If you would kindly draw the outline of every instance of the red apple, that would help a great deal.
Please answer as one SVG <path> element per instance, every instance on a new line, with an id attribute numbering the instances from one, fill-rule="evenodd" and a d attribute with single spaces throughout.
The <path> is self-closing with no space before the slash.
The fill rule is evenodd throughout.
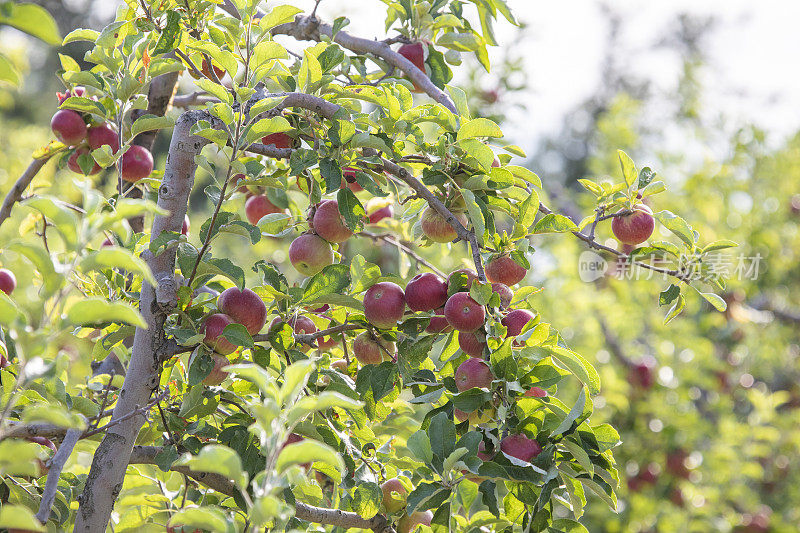
<path id="1" fill-rule="evenodd" d="M 310 318 L 300 315 L 302 316 L 294 316 L 289 319 L 288 323 L 292 328 L 295 335 L 313 334 L 317 332 L 316 326 Z M 276 325 L 284 323 L 286 321 L 281 317 L 276 317 L 270 324 L 269 330 L 272 330 Z M 300 349 L 305 352 L 311 349 L 312 346 L 304 343 Z"/>
<path id="2" fill-rule="evenodd" d="M 378 364 L 386 360 L 390 360 L 394 358 L 396 351 L 395 343 L 387 341 L 381 338 L 375 339 L 369 332 L 362 332 L 353 340 L 353 352 L 357 360 L 363 365 L 370 364 Z"/>
<path id="3" fill-rule="evenodd" d="M 220 313 L 216 313 L 207 317 L 204 324 L 204 329 L 205 335 L 204 342 L 214 350 L 224 355 L 234 352 L 238 347 L 222 336 L 222 332 L 227 325 L 233 323 L 233 320 L 227 315 Z"/>
<path id="4" fill-rule="evenodd" d="M 349 374 L 348 369 L 348 362 L 342 358 L 331 363 L 331 368 L 334 369 L 343 374 Z"/>
<path id="5" fill-rule="evenodd" d="M 315 232 L 321 237 L 331 243 L 340 243 L 345 241 L 354 234 L 344 223 L 343 218 L 339 211 L 337 200 L 326 200 L 318 204 L 314 214 L 312 226 Z"/>
<path id="6" fill-rule="evenodd" d="M 97 149 L 104 145 L 108 145 L 111 149 L 112 153 L 116 153 L 119 149 L 119 139 L 118 134 L 107 122 L 100 125 L 89 127 L 87 133 L 87 141 L 90 149 L 93 150 Z"/>
<path id="7" fill-rule="evenodd" d="M 432 242 L 445 243 L 450 242 L 457 238 L 456 230 L 450 225 L 444 217 L 428 206 L 422 213 L 421 226 L 423 232 Z M 462 212 L 455 212 L 454 215 L 462 225 L 466 226 L 468 223 L 468 217 Z"/>
<path id="8" fill-rule="evenodd" d="M 293 144 L 293 139 L 288 134 L 280 132 L 282 133 L 277 133 L 269 134 L 261 139 L 263 145 L 273 145 L 277 148 L 283 149 L 284 148 L 291 148 Z"/>
<path id="9" fill-rule="evenodd" d="M 248 220 L 251 224 L 256 225 L 261 218 L 268 214 L 277 213 L 281 213 L 283 210 L 271 203 L 271 202 L 266 195 L 253 195 L 245 202 L 245 213 Z"/>
<path id="10" fill-rule="evenodd" d="M 351 167 L 346 167 L 342 169 L 343 173 L 343 177 L 347 186 L 352 192 L 356 193 L 364 189 L 357 183 L 356 177 L 356 173 L 358 169 Z M 341 187 L 345 187 L 345 183 L 344 182 Z"/>
<path id="11" fill-rule="evenodd" d="M 523 434 L 514 434 L 506 437 L 502 440 L 500 445 L 501 451 L 510 456 L 525 462 L 529 462 L 541 453 L 542 449 L 538 442 L 529 438 Z"/>
<path id="12" fill-rule="evenodd" d="M 302 274 L 307 276 L 311 276 L 321 271 L 324 267 L 333 263 L 333 252 L 329 243 L 316 234 L 309 233 L 305 233 L 294 239 L 289 248 L 289 257 L 290 261 L 296 270 Z"/>
<path id="13" fill-rule="evenodd" d="M 621 243 L 626 244 L 636 245 L 645 241 L 652 235 L 655 226 L 655 222 L 652 211 L 648 206 L 640 204 L 633 207 L 632 213 L 622 216 L 615 216 L 612 221 L 612 230 L 615 236 Z M 624 208 L 616 213 L 620 214 L 628 211 Z"/>
<path id="14" fill-rule="evenodd" d="M 396 513 L 405 507 L 406 503 L 407 491 L 405 487 L 398 478 L 392 478 L 387 480 L 380 486 L 383 494 L 383 503 L 384 507 L 388 513 Z"/>
<path id="15" fill-rule="evenodd" d="M 477 457 L 484 461 L 488 461 L 492 459 L 495 454 L 494 450 L 487 452 L 485 442 L 481 441 L 478 447 Z"/>
<path id="16" fill-rule="evenodd" d="M 441 333 L 451 331 L 451 327 L 444 315 L 444 308 L 440 306 L 435 312 L 434 316 L 432 316 L 428 326 L 427 326 L 425 331 L 429 333 Z"/>
<path id="17" fill-rule="evenodd" d="M 680 448 L 678 448 L 668 453 L 666 457 L 666 463 L 665 468 L 667 472 L 676 477 L 681 478 L 688 479 L 690 475 L 691 471 L 686 465 L 686 461 L 690 455 L 686 451 Z"/>
<path id="18" fill-rule="evenodd" d="M 371 286 L 366 292 L 364 296 L 364 313 L 367 320 L 375 326 L 382 329 L 388 329 L 393 328 L 402 317 L 405 310 L 405 298 L 403 289 L 394 283 L 390 282 L 380 282 Z"/>
<path id="19" fill-rule="evenodd" d="M 491 259 L 485 266 L 485 272 L 487 280 L 491 282 L 498 282 L 510 286 L 517 284 L 525 278 L 527 270 L 516 262 L 508 255 L 504 255 Z"/>
<path id="20" fill-rule="evenodd" d="M 547 391 L 539 387 L 532 387 L 524 393 L 524 397 L 528 397 L 543 398 L 548 396 Z"/>
<path id="21" fill-rule="evenodd" d="M 182 223 L 181 232 L 182 235 L 188 235 L 191 226 L 190 221 L 188 215 L 185 215 L 184 219 Z"/>
<path id="22" fill-rule="evenodd" d="M 0 271 L 0 290 L 7 294 L 11 294 L 15 290 L 17 283 L 15 276 L 12 271 L 2 268 Z"/>
<path id="23" fill-rule="evenodd" d="M 149 176 L 153 169 L 154 164 L 152 155 L 147 148 L 133 144 L 123 155 L 121 161 L 121 176 L 123 180 L 133 183 Z"/>
<path id="24" fill-rule="evenodd" d="M 645 357 L 634 363 L 629 372 L 628 377 L 630 383 L 636 387 L 646 390 L 650 389 L 655 383 L 655 370 L 656 362 L 653 357 Z"/>
<path id="25" fill-rule="evenodd" d="M 425 65 L 426 51 L 427 43 L 419 42 L 413 42 L 415 43 L 404 44 L 398 49 L 398 53 L 410 61 L 415 66 L 424 73 L 426 73 Z M 421 88 L 414 82 L 414 88 L 415 92 L 421 92 Z"/>
<path id="26" fill-rule="evenodd" d="M 78 162 L 78 157 L 84 154 L 88 155 L 91 159 L 88 149 L 84 148 L 77 148 L 70 156 L 67 161 L 67 166 L 72 172 L 83 175 L 85 175 Z M 92 159 L 93 166 L 87 175 L 94 175 L 100 172 L 102 168 Z"/>
<path id="27" fill-rule="evenodd" d="M 67 146 L 74 146 L 80 144 L 85 140 L 87 133 L 87 127 L 81 115 L 77 112 L 73 110 L 62 109 L 57 111 L 53 116 L 51 120 L 51 128 L 57 139 Z"/>
<path id="28" fill-rule="evenodd" d="M 394 211 L 392 205 L 388 205 L 374 211 L 368 215 L 368 224 L 376 224 L 385 218 L 392 218 L 394 215 Z"/>
<path id="29" fill-rule="evenodd" d="M 535 314 L 529 310 L 521 309 L 516 309 L 509 312 L 500 322 L 507 328 L 507 337 L 514 337 L 520 334 L 527 323 L 535 318 Z"/>
<path id="30" fill-rule="evenodd" d="M 472 388 L 484 388 L 489 389 L 493 380 L 493 374 L 488 364 L 482 359 L 476 357 L 472 357 L 460 364 L 454 375 L 456 386 L 461 393 Z"/>
<path id="31" fill-rule="evenodd" d="M 262 299 L 253 291 L 246 288 L 241 290 L 237 287 L 230 287 L 222 292 L 218 297 L 217 304 L 219 311 L 226 314 L 235 321 L 245 326 L 250 335 L 254 335 L 260 332 L 266 321 L 267 312 L 266 307 Z"/>
<path id="32" fill-rule="evenodd" d="M 466 278 L 466 281 L 459 291 L 464 292 L 468 292 L 471 288 L 472 284 L 478 277 L 476 272 L 470 269 L 466 268 L 461 268 L 463 269 L 458 269 L 450 273 L 448 277 L 448 290 L 452 284 L 453 285 L 456 278 L 461 278 L 463 274 Z"/>
<path id="33" fill-rule="evenodd" d="M 430 311 L 443 306 L 447 300 L 447 283 L 436 275 L 432 273 L 423 273 L 415 276 L 408 283 L 405 290 L 405 294 L 406 302 L 412 311 Z"/>
<path id="34" fill-rule="evenodd" d="M 510 304 L 513 298 L 514 294 L 512 290 L 506 285 L 502 283 L 496 282 L 492 284 L 492 291 L 498 295 L 500 299 L 500 304 L 501 308 L 507 308 Z"/>
<path id="35" fill-rule="evenodd" d="M 462 331 L 458 333 L 458 343 L 461 350 L 471 357 L 482 357 L 486 343 L 478 339 L 476 333 L 472 332 L 466 332 Z"/>
<path id="36" fill-rule="evenodd" d="M 226 357 L 217 353 L 213 353 L 212 357 L 214 361 L 214 366 L 210 373 L 204 378 L 203 383 L 206 385 L 213 386 L 221 384 L 224 381 L 228 374 L 227 372 L 222 370 L 222 368 L 230 364 L 230 363 Z"/>
<path id="37" fill-rule="evenodd" d="M 449 324 L 455 329 L 459 331 L 475 331 L 483 325 L 485 320 L 485 311 L 484 307 L 471 298 L 467 292 L 460 292 L 451 296 L 447 301 L 444 308 L 444 312 Z"/>

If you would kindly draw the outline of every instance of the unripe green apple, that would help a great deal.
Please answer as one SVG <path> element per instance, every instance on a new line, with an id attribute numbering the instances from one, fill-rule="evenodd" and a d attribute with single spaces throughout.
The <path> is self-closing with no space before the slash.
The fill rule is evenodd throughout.
<path id="1" fill-rule="evenodd" d="M 421 227 L 423 232 L 432 242 L 445 243 L 453 241 L 457 236 L 456 230 L 450 225 L 444 217 L 428 206 L 423 212 L 421 220 Z M 458 219 L 460 223 L 466 227 L 468 220 L 467 216 L 462 212 L 453 212 L 454 216 Z"/>

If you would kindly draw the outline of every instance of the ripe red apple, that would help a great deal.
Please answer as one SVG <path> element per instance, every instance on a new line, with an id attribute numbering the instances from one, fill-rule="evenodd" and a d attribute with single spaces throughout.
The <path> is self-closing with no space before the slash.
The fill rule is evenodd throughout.
<path id="1" fill-rule="evenodd" d="M 78 157 L 84 154 L 89 155 L 88 149 L 84 148 L 78 148 L 71 154 L 67 161 L 67 165 L 69 169 L 73 172 L 77 174 L 84 175 L 83 171 L 80 166 L 78 162 Z M 94 175 L 101 171 L 102 168 L 92 159 L 93 166 L 88 175 Z"/>
<path id="2" fill-rule="evenodd" d="M 524 279 L 528 271 L 516 262 L 508 255 L 503 255 L 492 259 L 485 265 L 485 274 L 488 281 L 502 283 L 508 286 L 515 285 Z"/>
<path id="3" fill-rule="evenodd" d="M 380 486 L 383 494 L 383 503 L 384 507 L 388 513 L 396 513 L 405 507 L 406 503 L 407 491 L 405 487 L 398 478 L 392 478 L 387 480 Z"/>
<path id="4" fill-rule="evenodd" d="M 384 219 L 385 218 L 390 218 L 394 216 L 394 212 L 391 198 L 387 197 L 383 198 L 379 197 L 374 197 L 369 200 L 365 206 L 365 210 L 367 214 L 369 224 L 375 224 Z"/>
<path id="5" fill-rule="evenodd" d="M 654 484 L 657 482 L 658 476 L 660 469 L 659 465 L 655 463 L 650 463 L 638 472 L 638 476 L 644 483 L 649 484 Z"/>
<path id="6" fill-rule="evenodd" d="M 538 442 L 529 438 L 523 434 L 514 434 L 506 437 L 502 440 L 500 445 L 501 451 L 508 455 L 516 458 L 522 461 L 529 462 L 541 453 L 542 449 Z"/>
<path id="7" fill-rule="evenodd" d="M 671 451 L 667 454 L 665 468 L 667 472 L 676 477 L 687 479 L 689 478 L 691 471 L 686 465 L 686 461 L 690 455 L 686 451 L 680 448 L 676 449 Z"/>
<path id="8" fill-rule="evenodd" d="M 330 336 L 321 337 L 317 339 L 317 345 L 319 349 L 323 350 L 327 350 L 334 347 L 338 345 L 340 341 L 340 335 Z"/>
<path id="9" fill-rule="evenodd" d="M 500 322 L 507 328 L 507 337 L 514 337 L 520 334 L 527 323 L 535 318 L 535 314 L 529 310 L 521 309 L 516 309 L 509 312 Z"/>
<path id="10" fill-rule="evenodd" d="M 475 331 L 483 325 L 485 320 L 485 311 L 484 307 L 471 298 L 467 292 L 460 292 L 451 296 L 447 301 L 444 308 L 444 312 L 449 324 L 455 329 L 459 331 Z"/>
<path id="11" fill-rule="evenodd" d="M 429 510 L 422 512 L 416 512 L 411 515 L 404 515 L 399 519 L 397 527 L 397 533 L 411 533 L 419 525 L 423 525 L 430 526 L 433 519 L 433 513 Z"/>
<path id="12" fill-rule="evenodd" d="M 366 292 L 364 296 L 364 313 L 367 320 L 375 326 L 382 329 L 388 329 L 393 328 L 402 317 L 405 310 L 406 303 L 403 289 L 394 283 L 390 282 L 380 282 L 371 286 Z"/>
<path id="13" fill-rule="evenodd" d="M 262 299 L 253 291 L 246 288 L 241 290 L 237 287 L 230 287 L 222 292 L 218 297 L 217 304 L 219 311 L 226 314 L 235 321 L 245 326 L 250 335 L 254 335 L 260 332 L 266 321 L 267 312 L 266 307 Z"/>
<path id="14" fill-rule="evenodd" d="M 500 299 L 500 303 L 502 308 L 507 308 L 510 304 L 514 296 L 514 292 L 506 285 L 495 281 L 492 285 L 492 291 L 498 295 Z"/>
<path id="15" fill-rule="evenodd" d="M 462 331 L 458 333 L 458 343 L 461 350 L 471 357 L 482 357 L 486 343 L 478 339 L 476 333 L 472 332 L 466 332 Z"/>
<path id="16" fill-rule="evenodd" d="M 261 218 L 268 214 L 283 212 L 280 208 L 271 203 L 271 202 L 266 195 L 253 195 L 245 202 L 245 213 L 248 220 L 251 224 L 256 225 Z"/>
<path id="17" fill-rule="evenodd" d="M 472 388 L 483 388 L 490 389 L 493 378 L 493 374 L 488 364 L 482 359 L 475 357 L 471 357 L 459 365 L 454 375 L 456 386 L 461 393 Z"/>
<path id="18" fill-rule="evenodd" d="M 448 289 L 454 284 L 454 280 L 462 275 L 466 277 L 466 281 L 459 291 L 464 292 L 468 292 L 471 288 L 472 284 L 478 277 L 476 272 L 470 269 L 466 268 L 461 268 L 463 269 L 458 269 L 450 273 L 448 277 Z"/>
<path id="19" fill-rule="evenodd" d="M 57 139 L 67 146 L 74 146 L 79 144 L 85 140 L 87 133 L 87 127 L 81 115 L 77 112 L 73 110 L 62 109 L 57 111 L 53 116 L 51 120 L 51 128 Z"/>
<path id="20" fill-rule="evenodd" d="M 353 340 L 353 352 L 357 360 L 363 365 L 372 364 L 378 364 L 386 360 L 390 360 L 395 356 L 396 350 L 395 343 L 379 338 L 375 340 L 369 332 L 362 332 Z"/>
<path id="21" fill-rule="evenodd" d="M 426 52 L 427 52 L 426 48 L 427 44 L 422 42 L 413 42 L 415 43 L 404 44 L 398 49 L 398 53 L 410 61 L 415 66 L 424 73 L 426 73 L 425 64 Z M 421 88 L 414 82 L 414 92 L 421 92 Z"/>
<path id="22" fill-rule="evenodd" d="M 222 332 L 227 325 L 233 323 L 233 320 L 227 315 L 220 313 L 216 313 L 207 317 L 204 324 L 204 329 L 205 335 L 204 342 L 210 347 L 216 351 L 224 355 L 230 354 L 236 350 L 237 346 L 232 343 L 222 336 Z"/>
<path id="23" fill-rule="evenodd" d="M 443 306 L 447 300 L 447 283 L 436 275 L 432 273 L 425 273 L 414 276 L 408 283 L 405 290 L 405 294 L 406 302 L 412 311 L 430 311 Z"/>
<path id="24" fill-rule="evenodd" d="M 269 134 L 261 139 L 263 145 L 273 145 L 277 148 L 283 149 L 284 148 L 291 148 L 293 144 L 293 139 L 288 134 L 280 132 L 282 133 L 277 133 Z"/>
<path id="25" fill-rule="evenodd" d="M 321 237 L 331 243 L 340 243 L 345 241 L 354 234 L 344 223 L 343 218 L 339 211 L 337 200 L 326 200 L 318 204 L 315 211 L 312 224 L 314 231 Z"/>
<path id="26" fill-rule="evenodd" d="M 149 176 L 152 172 L 154 163 L 152 155 L 147 148 L 137 145 L 133 145 L 124 153 L 121 159 L 121 176 L 123 180 L 133 183 Z"/>
<path id="27" fill-rule="evenodd" d="M 181 232 L 182 235 L 188 235 L 191 226 L 190 221 L 188 215 L 185 215 L 184 219 L 182 223 Z"/>
<path id="28" fill-rule="evenodd" d="M 17 283 L 15 276 L 12 271 L 2 268 L 0 271 L 0 290 L 7 294 L 11 294 L 15 290 Z"/>
<path id="29" fill-rule="evenodd" d="M 444 243 L 450 242 L 457 238 L 456 230 L 450 225 L 444 217 L 428 206 L 423 212 L 421 220 L 421 227 L 424 234 L 433 242 Z M 462 212 L 453 212 L 454 216 L 466 227 L 468 220 L 467 216 Z"/>
<path id="30" fill-rule="evenodd" d="M 656 362 L 653 357 L 645 357 L 633 364 L 629 371 L 628 378 L 630 383 L 636 387 L 646 390 L 650 389 L 655 383 L 655 370 Z"/>
<path id="31" fill-rule="evenodd" d="M 307 276 L 311 276 L 321 271 L 324 267 L 333 263 L 333 252 L 329 243 L 316 234 L 309 233 L 305 233 L 294 239 L 289 248 L 289 257 L 290 261 L 297 271 Z"/>
<path id="32" fill-rule="evenodd" d="M 428 326 L 427 326 L 425 331 L 429 333 L 439 333 L 448 332 L 452 330 L 451 326 L 444 315 L 444 309 L 445 308 L 441 307 L 436 310 L 434 315 L 432 316 Z"/>
<path id="33" fill-rule="evenodd" d="M 525 397 L 529 397 L 542 398 L 549 396 L 548 395 L 547 391 L 539 387 L 534 386 L 527 390 L 524 394 Z"/>
<path id="34" fill-rule="evenodd" d="M 85 88 L 82 86 L 78 86 L 67 90 L 63 93 L 59 92 L 56 92 L 58 103 L 60 105 L 68 98 L 73 96 L 78 97 L 85 97 Z"/>
<path id="35" fill-rule="evenodd" d="M 119 149 L 119 141 L 118 134 L 107 122 L 100 125 L 89 127 L 87 133 L 87 141 L 90 149 L 93 150 L 97 149 L 104 145 L 108 145 L 111 149 L 112 153 L 116 153 Z"/>
<path id="36" fill-rule="evenodd" d="M 221 384 L 227 376 L 228 372 L 222 370 L 222 368 L 230 364 L 229 360 L 223 355 L 216 353 L 212 353 L 212 357 L 214 361 L 214 366 L 210 373 L 204 378 L 203 383 L 206 385 L 213 386 Z"/>
<path id="37" fill-rule="evenodd" d="M 621 243 L 635 245 L 639 244 L 647 240 L 653 234 L 655 223 L 652 210 L 648 206 L 640 204 L 633 207 L 632 213 L 622 216 L 615 216 L 612 220 L 612 230 L 615 236 Z M 617 214 L 623 213 L 627 210 L 624 208 L 617 212 Z"/>

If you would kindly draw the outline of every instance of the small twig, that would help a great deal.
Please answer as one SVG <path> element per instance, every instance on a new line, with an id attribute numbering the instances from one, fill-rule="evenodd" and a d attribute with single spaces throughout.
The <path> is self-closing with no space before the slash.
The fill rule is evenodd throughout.
<path id="1" fill-rule="evenodd" d="M 108 398 L 113 380 L 115 375 L 115 372 L 112 368 L 108 382 L 104 390 L 104 394 L 101 402 L 101 406 L 99 410 L 101 413 L 104 412 L 107 405 Z M 100 418 L 98 417 L 91 423 L 90 427 L 96 428 L 99 422 Z"/>
<path id="2" fill-rule="evenodd" d="M 82 439 L 104 431 L 128 419 L 149 411 L 157 403 L 168 396 L 168 391 L 166 388 L 162 393 L 142 407 L 135 409 L 116 419 L 114 419 L 105 425 L 85 432 L 81 436 Z"/>
<path id="3" fill-rule="evenodd" d="M 388 234 L 377 234 L 365 231 L 363 231 L 357 234 L 374 240 L 380 240 L 396 247 L 419 263 L 423 265 L 442 278 L 446 278 L 447 276 L 435 266 L 420 256 L 405 244 L 392 235 Z"/>
<path id="4" fill-rule="evenodd" d="M 162 422 L 168 435 L 170 443 L 178 443 L 174 436 L 168 424 L 163 410 L 161 406 L 161 402 L 160 400 L 155 403 L 158 408 Z"/>

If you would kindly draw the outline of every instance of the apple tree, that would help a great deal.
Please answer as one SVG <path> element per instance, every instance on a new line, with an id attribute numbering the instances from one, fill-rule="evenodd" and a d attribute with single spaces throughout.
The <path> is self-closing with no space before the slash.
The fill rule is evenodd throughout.
<path id="1" fill-rule="evenodd" d="M 472 56 L 487 70 L 496 27 L 517 23 L 503 0 L 386 1 L 386 38 L 351 35 L 344 17 L 326 22 L 293 6 L 242 0 L 127 1 L 102 31 L 75 29 L 63 42 L 91 42 L 84 67 L 65 54 L 57 74 L 66 88 L 53 99 L 52 142 L 39 150 L 0 208 L 0 225 L 21 210 L 36 236 L 2 244 L 2 255 L 26 270 L 0 271 L 3 356 L 0 464 L 6 477 L 0 526 L 18 530 L 133 530 L 204 531 L 360 529 L 384 532 L 417 530 L 586 531 L 577 520 L 591 497 L 615 509 L 620 476 L 612 451 L 621 441 L 614 426 L 593 421 L 593 397 L 602 389 L 597 369 L 565 342 L 556 324 L 539 311 L 539 289 L 528 282 L 533 236 L 571 240 L 671 278 L 653 302 L 669 303 L 668 319 L 704 300 L 723 311 L 722 280 L 710 271 L 698 281 L 688 275 L 711 250 L 735 245 L 730 241 L 705 242 L 679 215 L 645 205 L 666 186 L 649 167 L 638 168 L 622 150 L 614 183 L 583 181 L 592 210 L 578 223 L 547 206 L 547 186 L 522 163 L 524 151 L 503 141 L 502 128 L 469 107 L 466 92 L 450 82 L 462 56 Z M 50 160 L 71 174 L 74 202 L 31 182 Z M 393 246 L 403 258 L 399 265 L 365 258 L 376 244 Z M 204 204 L 204 220 L 193 228 L 185 216 L 193 192 Z M 688 258 L 678 269 L 666 269 L 651 261 L 664 253 Z M 627 247 L 617 251 L 595 238 L 605 226 Z M 172 131 L 162 168 L 155 142 L 158 131 Z M 656 225 L 672 232 L 674 240 L 651 240 Z"/>

